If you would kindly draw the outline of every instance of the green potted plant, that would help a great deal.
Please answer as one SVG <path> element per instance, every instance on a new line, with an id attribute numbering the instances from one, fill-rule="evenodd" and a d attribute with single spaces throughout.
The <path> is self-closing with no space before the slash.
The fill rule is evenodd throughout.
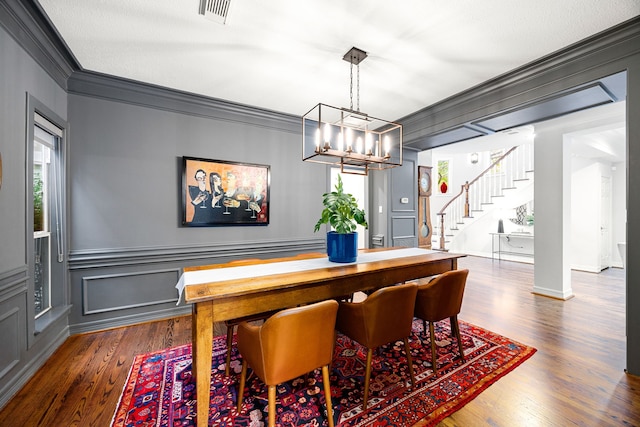
<path id="1" fill-rule="evenodd" d="M 330 261 L 335 262 L 354 262 L 357 257 L 357 235 L 356 228 L 358 224 L 368 228 L 364 210 L 359 208 L 355 197 L 351 194 L 344 192 L 343 183 L 340 175 L 338 175 L 338 181 L 335 187 L 335 191 L 323 194 L 323 202 L 324 208 L 322 212 L 321 217 L 315 225 L 314 231 L 317 232 L 323 224 L 329 224 L 334 230 L 327 233 L 327 251 Z"/>
<path id="2" fill-rule="evenodd" d="M 530 226 L 534 225 L 534 214 L 533 212 L 529 215 L 527 215 L 525 219 L 526 225 Z"/>

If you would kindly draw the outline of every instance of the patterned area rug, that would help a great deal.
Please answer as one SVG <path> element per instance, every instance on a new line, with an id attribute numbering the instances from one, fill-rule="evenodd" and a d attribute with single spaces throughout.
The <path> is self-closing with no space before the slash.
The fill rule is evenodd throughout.
<path id="1" fill-rule="evenodd" d="M 428 331 L 424 333 L 421 321 L 415 320 L 410 341 L 417 385 L 416 389 L 411 389 L 403 342 L 383 346 L 373 357 L 370 398 L 367 410 L 362 412 L 362 404 L 366 348 L 338 333 L 331 373 L 331 391 L 336 426 L 431 426 L 458 410 L 488 387 L 534 354 L 535 349 L 473 325 L 460 321 L 460 325 L 466 359 L 465 364 L 459 359 L 456 341 L 451 339 L 449 320 L 436 323 L 436 341 L 438 345 L 438 378 L 433 375 Z M 136 356 L 112 423 L 112 427 L 147 426 L 195 426 L 195 384 L 191 376 L 191 344 L 156 352 Z M 236 411 L 237 390 L 241 361 L 234 345 L 230 377 L 224 375 L 226 350 L 225 337 L 214 338 L 212 357 L 212 372 L 209 426 L 261 426 L 267 424 L 267 389 L 259 379 L 249 371 L 241 414 Z M 306 378 L 302 377 L 281 385 L 277 389 L 277 426 L 314 426 L 327 425 L 321 372 L 319 368 Z"/>

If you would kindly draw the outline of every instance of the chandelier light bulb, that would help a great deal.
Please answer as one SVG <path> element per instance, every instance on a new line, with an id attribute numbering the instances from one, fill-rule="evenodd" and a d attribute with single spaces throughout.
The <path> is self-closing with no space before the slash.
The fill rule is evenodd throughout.
<path id="1" fill-rule="evenodd" d="M 391 140 L 391 138 L 387 135 L 386 134 L 384 142 L 385 146 L 384 147 L 385 153 L 385 157 L 386 157 L 390 156 Z"/>
<path id="2" fill-rule="evenodd" d="M 331 125 L 328 123 L 326 123 L 324 129 L 324 149 L 326 150 L 331 148 L 330 142 L 331 140 Z"/>
<path id="3" fill-rule="evenodd" d="M 372 137 L 371 133 L 366 133 L 365 136 L 365 144 L 366 154 L 368 155 L 372 155 Z"/>
<path id="4" fill-rule="evenodd" d="M 351 152 L 353 149 L 353 131 L 351 128 L 347 128 L 346 139 L 347 152 Z"/>
<path id="5" fill-rule="evenodd" d="M 338 134 L 337 141 L 337 148 L 339 151 L 343 151 L 344 147 L 344 136 L 343 132 L 339 132 Z"/>
<path id="6" fill-rule="evenodd" d="M 319 150 L 320 145 L 321 133 L 319 126 L 316 130 L 315 135 L 315 142 L 316 152 L 320 151 Z"/>
<path id="7" fill-rule="evenodd" d="M 358 136 L 356 142 L 356 152 L 360 154 L 362 153 L 363 147 L 363 142 L 362 137 Z"/>

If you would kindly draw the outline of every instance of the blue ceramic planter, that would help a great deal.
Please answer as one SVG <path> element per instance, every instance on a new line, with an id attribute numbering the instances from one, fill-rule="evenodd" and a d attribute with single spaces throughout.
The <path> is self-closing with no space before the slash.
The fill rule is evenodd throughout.
<path id="1" fill-rule="evenodd" d="M 358 247 L 358 243 L 357 232 L 345 234 L 340 234 L 333 231 L 327 233 L 327 251 L 328 257 L 330 262 L 344 263 L 355 262 L 357 257 Z"/>

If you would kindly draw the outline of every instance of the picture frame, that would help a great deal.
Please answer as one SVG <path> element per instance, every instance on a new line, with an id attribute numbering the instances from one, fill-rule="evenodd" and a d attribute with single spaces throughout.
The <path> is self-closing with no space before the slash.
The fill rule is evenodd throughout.
<path id="1" fill-rule="evenodd" d="M 182 225 L 191 227 L 234 226 L 250 225 L 255 226 L 264 226 L 269 224 L 270 193 L 270 165 L 265 165 L 183 156 L 181 178 Z"/>
<path id="2" fill-rule="evenodd" d="M 452 175 L 451 171 L 452 167 L 450 159 L 439 159 L 436 163 L 437 176 L 436 189 L 438 195 L 443 195 L 450 194 L 451 192 L 450 178 Z"/>

